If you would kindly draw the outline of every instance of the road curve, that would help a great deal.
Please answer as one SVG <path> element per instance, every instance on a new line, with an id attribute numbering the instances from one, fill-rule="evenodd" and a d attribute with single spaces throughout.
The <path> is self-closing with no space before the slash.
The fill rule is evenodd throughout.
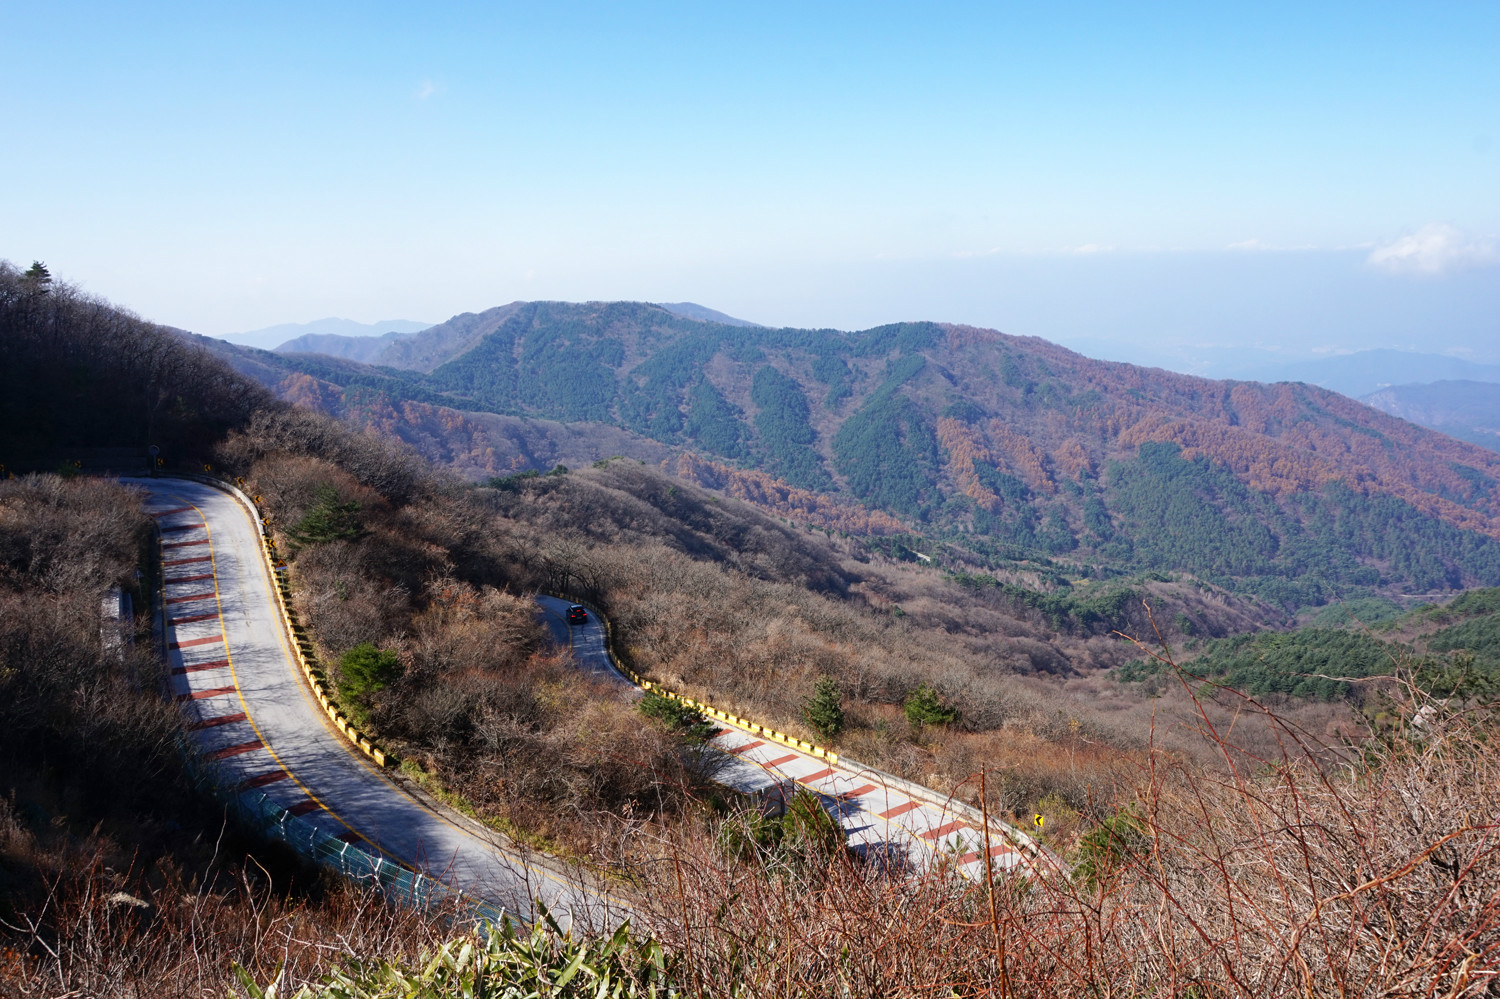
<path id="1" fill-rule="evenodd" d="M 993 829 L 987 841 L 981 826 L 970 811 L 943 802 L 937 792 L 927 792 L 872 769 L 836 763 L 768 739 L 735 725 L 715 720 L 721 731 L 711 742 L 732 760 L 719 781 L 746 793 L 786 795 L 800 788 L 812 791 L 846 831 L 850 846 L 858 853 L 894 868 L 923 872 L 941 864 L 981 883 L 985 877 L 985 853 L 987 848 L 993 872 L 1011 868 L 1032 869 L 1036 863 L 1030 850 L 1016 848 L 1025 838 L 1011 834 L 1015 842 Z M 552 596 L 537 596 L 546 622 L 557 643 L 571 648 L 578 666 L 591 674 L 619 684 L 638 695 L 640 689 L 615 669 L 607 651 L 605 628 L 592 612 L 586 624 L 570 627 L 565 619 L 569 602 Z"/>
<path id="2" fill-rule="evenodd" d="M 602 927 L 616 922 L 624 909 L 619 903 L 540 863 L 522 857 L 494 831 L 418 799 L 360 753 L 331 725 L 302 676 L 278 612 L 256 522 L 244 504 L 227 492 L 196 481 L 162 478 L 129 480 L 146 493 L 145 506 L 160 528 L 163 575 L 163 617 L 172 695 L 181 706 L 200 749 L 219 770 L 220 786 L 238 794 L 263 794 L 293 814 L 351 845 L 429 876 L 521 918 L 529 919 L 539 898 L 563 925 Z"/>

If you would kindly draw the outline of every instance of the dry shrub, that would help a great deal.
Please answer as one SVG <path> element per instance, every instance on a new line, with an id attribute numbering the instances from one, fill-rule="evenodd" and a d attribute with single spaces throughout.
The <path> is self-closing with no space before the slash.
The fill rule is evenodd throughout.
<path id="1" fill-rule="evenodd" d="M 291 547 L 285 530 L 300 519 L 325 483 L 360 504 L 361 538 L 301 545 L 292 562 L 296 607 L 310 626 L 325 663 L 335 663 L 346 650 L 366 641 L 398 652 L 403 676 L 360 706 L 385 746 L 418 761 L 481 815 L 538 842 L 579 855 L 616 851 L 621 832 L 643 822 L 668 821 L 681 812 L 688 792 L 704 785 L 702 754 L 684 750 L 676 737 L 645 721 L 612 690 L 580 689 L 576 670 L 549 652 L 533 601 L 494 585 L 538 581 L 565 565 L 564 583 L 588 586 L 614 564 L 590 551 L 576 535 L 519 534 L 470 496 L 428 492 L 421 503 L 389 503 L 311 445 L 292 454 L 238 441 L 234 446 L 255 459 L 246 478 L 262 496 L 284 546 Z M 311 438 L 313 423 L 291 428 Z"/>
<path id="2" fill-rule="evenodd" d="M 605 581 L 603 601 L 623 641 L 623 651 L 636 668 L 665 683 L 806 738 L 815 738 L 801 718 L 801 705 L 820 676 L 835 677 L 849 702 L 851 725 L 841 742 L 866 762 L 921 779 L 920 765 L 904 748 L 914 736 L 904 720 L 880 708 L 898 707 L 918 685 L 929 683 L 951 703 L 962 705 L 964 730 L 988 731 L 1007 725 L 1037 726 L 1046 713 L 1041 701 L 1012 674 L 989 669 L 938 634 L 929 633 L 851 601 L 819 594 L 795 585 L 768 582 L 658 546 L 596 550 L 588 554 Z"/>
<path id="3" fill-rule="evenodd" d="M 609 462 L 606 467 L 514 481 L 501 488 L 465 492 L 428 488 L 419 503 L 369 500 L 361 514 L 370 533 L 359 541 L 307 546 L 296 558 L 297 601 L 330 662 L 359 641 L 399 648 L 410 675 L 427 679 L 406 689 L 407 721 L 375 718 L 411 750 L 440 749 L 465 742 L 473 721 L 454 684 L 430 671 L 433 661 L 499 667 L 507 648 L 536 647 L 516 634 L 485 636 L 482 629 L 429 616 L 453 590 L 526 592 L 534 586 L 594 599 L 607 610 L 633 666 L 665 683 L 809 739 L 801 706 L 820 676 L 833 676 L 844 692 L 851 721 L 840 748 L 868 763 L 917 779 L 956 768 L 934 756 L 934 746 L 1005 729 L 1033 733 L 1049 741 L 1072 738 L 1071 720 L 1089 738 L 1121 748 L 1142 747 L 1144 738 L 1041 678 L 1045 674 L 1077 678 L 1082 669 L 1125 659 L 1119 643 L 1097 635 L 1059 636 L 1034 612 L 1018 613 L 1011 599 L 954 586 L 932 569 L 872 562 L 847 542 L 788 527 L 736 501 L 719 498 L 630 462 Z M 251 475 L 282 524 L 301 516 L 320 482 L 335 483 L 344 497 L 361 496 L 358 476 L 337 467 L 340 433 L 320 431 L 332 442 L 313 445 L 315 421 L 276 424 L 282 437 L 296 437 L 288 453 L 256 441 Z M 963 711 L 954 733 L 916 732 L 892 711 L 924 683 Z M 1101 780 L 1040 772 L 1013 783 L 1080 802 Z M 1173 729 L 1163 732 L 1168 745 L 1191 750 L 1196 742 Z M 959 755 L 983 762 L 980 748 Z"/>
<path id="4" fill-rule="evenodd" d="M 0 582 L 16 589 L 43 590 L 50 594 L 100 592 L 113 583 L 131 583 L 131 572 L 150 533 L 133 492 L 115 483 L 93 479 L 63 479 L 55 475 L 29 475 L 19 479 L 0 480 Z"/>
<path id="5" fill-rule="evenodd" d="M 1500 727 L 1494 716 L 1450 712 L 1441 727 L 1399 731 L 1359 748 L 1340 766 L 1319 769 L 1312 761 L 1319 753 L 1293 728 L 1270 719 L 1286 739 L 1286 753 L 1251 770 L 1238 765 L 1243 755 L 1202 719 L 1226 766 L 1214 772 L 1154 750 L 1142 766 L 1119 759 L 1115 771 L 1130 778 L 1112 842 L 1096 830 L 1084 839 L 1071 877 L 1056 869 L 1028 879 L 1000 877 L 993 890 L 934 874 L 894 877 L 840 857 L 815 870 L 727 864 L 697 841 L 679 842 L 679 859 L 656 869 L 648 907 L 659 936 L 686 959 L 681 978 L 713 996 L 1235 996 L 1477 996 L 1500 994 L 1500 822 L 1494 791 L 1500 784 L 1500 761 L 1491 749 Z"/>
<path id="6" fill-rule="evenodd" d="M 253 412 L 242 429 L 232 431 L 214 450 L 218 467 L 245 476 L 266 458 L 303 457 L 319 459 L 337 467 L 389 501 L 399 506 L 428 493 L 435 484 L 433 469 L 402 444 L 387 437 L 361 431 L 333 419 L 305 410 L 292 408 L 265 407 Z"/>
<path id="7" fill-rule="evenodd" d="M 42 808 L 86 827 L 102 820 L 117 822 L 147 837 L 163 823 L 183 768 L 177 741 L 181 731 L 179 713 L 157 695 L 164 671 L 144 633 L 133 643 L 106 650 L 101 638 L 101 596 L 109 585 L 135 586 L 132 570 L 150 529 L 136 493 L 112 483 L 86 479 L 62 480 L 54 476 L 32 476 L 0 483 L 0 550 L 7 553 L 0 601 L 0 757 L 11 795 L 20 790 L 27 807 Z"/>
<path id="8" fill-rule="evenodd" d="M 615 687 L 581 682 L 574 667 L 554 655 L 537 652 L 521 658 L 511 653 L 494 662 L 436 671 L 429 665 L 417 676 L 408 675 L 380 701 L 375 716 L 382 731 L 487 817 L 502 819 L 574 855 L 628 861 L 630 856 L 616 856 L 623 834 L 645 822 L 657 823 L 680 814 L 694 793 L 704 791 L 710 773 L 672 735 L 645 720 Z"/>
<path id="9" fill-rule="evenodd" d="M 225 827 L 223 810 L 194 788 L 186 767 L 179 709 L 159 696 L 163 670 L 144 628 L 132 644 L 107 649 L 101 641 L 100 595 L 110 584 L 136 585 L 132 573 L 151 530 L 135 492 L 106 481 L 35 476 L 0 484 L 0 774 L 0 995 L 222 996 L 233 960 L 268 971 L 281 959 L 309 972 L 331 951 L 356 946 L 412 954 L 437 928 L 415 911 L 391 910 L 354 886 L 318 885 L 316 875 L 264 844 L 246 843 Z"/>
<path id="10" fill-rule="evenodd" d="M 290 986 L 317 979 L 328 962 L 356 954 L 371 959 L 415 960 L 468 918 L 453 909 L 422 910 L 385 901 L 378 889 L 326 879 L 308 892 L 289 893 L 268 881 L 261 868 L 234 866 L 207 882 L 188 877 L 167 861 L 145 871 L 112 869 L 101 854 L 79 851 L 49 873 L 42 896 L 23 912 L 6 915 L 0 934 L 0 997 L 105 996 L 143 999 L 219 999 L 226 994 L 236 963 L 264 983 L 279 976 Z"/>

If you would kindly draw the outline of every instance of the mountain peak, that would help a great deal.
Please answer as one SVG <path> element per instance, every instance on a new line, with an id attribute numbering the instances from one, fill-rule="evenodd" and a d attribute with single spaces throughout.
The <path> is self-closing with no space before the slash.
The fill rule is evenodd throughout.
<path id="1" fill-rule="evenodd" d="M 660 307 L 676 315 L 705 322 L 714 322 L 730 326 L 764 328 L 761 324 L 733 317 L 719 311 L 691 302 L 658 303 Z"/>

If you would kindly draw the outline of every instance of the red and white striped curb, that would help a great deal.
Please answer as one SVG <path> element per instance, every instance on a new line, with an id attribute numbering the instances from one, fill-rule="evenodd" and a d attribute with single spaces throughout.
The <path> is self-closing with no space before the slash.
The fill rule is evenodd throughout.
<path id="1" fill-rule="evenodd" d="M 212 538 L 201 511 L 195 506 L 171 506 L 159 501 L 147 506 L 161 533 L 162 612 L 171 696 L 187 714 L 187 725 L 204 756 L 218 768 L 224 784 L 240 792 L 259 791 L 293 815 L 300 816 L 329 834 L 375 854 L 379 852 L 305 793 L 271 754 L 244 708 L 233 665 L 233 649 L 227 645 L 223 617 L 226 610 L 217 585 Z"/>

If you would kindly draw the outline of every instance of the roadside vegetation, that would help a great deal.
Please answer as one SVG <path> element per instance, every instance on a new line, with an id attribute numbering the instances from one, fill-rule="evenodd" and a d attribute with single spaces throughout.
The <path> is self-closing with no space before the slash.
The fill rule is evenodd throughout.
<path id="1" fill-rule="evenodd" d="M 1500 829 L 1491 802 L 1500 767 L 1491 748 L 1497 732 L 1496 701 L 1431 701 L 1408 685 L 1396 711 L 1403 721 L 1346 753 L 1335 768 L 1308 765 L 1319 753 L 1253 701 L 1239 699 L 1242 712 L 1261 715 L 1282 734 L 1288 752 L 1267 758 L 1246 757 L 1205 714 L 1199 718 L 1223 758 L 1213 772 L 1155 751 L 1124 781 L 1118 807 L 1091 827 L 1068 857 L 1073 866 L 1023 881 L 1000 876 L 991 887 L 942 877 L 879 877 L 841 850 L 819 847 L 816 826 L 748 824 L 712 844 L 699 839 L 673 842 L 675 862 L 658 867 L 635 926 L 607 938 L 568 940 L 542 926 L 531 935 L 485 931 L 459 937 L 420 961 L 335 961 L 303 996 L 461 996 L 510 986 L 552 996 L 635 995 L 736 997 L 949 996 L 1081 997 L 1345 995 L 1479 997 L 1492 994 L 1500 968 Z M 789 838 L 805 846 L 790 856 L 778 852 Z"/>
<path id="2" fill-rule="evenodd" d="M 222 412 L 186 393 L 159 408 L 192 466 L 246 479 L 289 558 L 296 604 L 343 694 L 427 787 L 515 837 L 610 872 L 636 905 L 636 923 L 613 937 L 468 929 L 463 913 L 404 909 L 242 835 L 195 781 L 192 758 L 142 621 L 127 621 L 119 643 L 101 625 L 100 596 L 116 584 L 147 606 L 150 524 L 125 486 L 52 473 L 0 480 L 0 994 L 157 996 L 288 995 L 476 995 L 478 978 L 539 995 L 631 994 L 729 996 L 1484 995 L 1500 971 L 1500 835 L 1495 691 L 1463 668 L 1492 657 L 1493 591 L 1420 611 L 1380 634 L 1417 650 L 1394 655 L 1377 711 L 1274 695 L 1276 711 L 1110 634 L 1163 635 L 1173 646 L 1222 640 L 1256 622 L 1263 609 L 1195 578 L 1165 574 L 1063 582 L 929 553 L 931 563 L 783 521 L 630 460 L 473 487 L 439 476 L 408 450 L 328 418 L 275 403 L 168 331 L 129 328 L 162 350 L 166 372 L 198 372 L 240 401 Z M 531 596 L 541 588 L 588 598 L 610 615 L 623 657 L 654 678 L 1029 824 L 1067 867 L 987 884 L 904 874 L 899 858 L 851 852 L 818 801 L 795 795 L 783 812 L 757 809 L 716 787 L 702 719 L 658 699 L 637 705 L 586 682 L 549 644 Z M 102 383 L 112 354 L 88 345 L 138 321 L 12 269 L 0 273 L 9 351 L 43 377 Z M 917 364 L 857 371 L 822 365 L 830 398 L 869 377 L 905 386 L 922 375 Z M 595 383 L 535 380 L 507 391 L 553 395 L 583 414 L 600 404 Z M 581 334 L 555 341 L 606 371 L 616 346 Z M 38 463 L 67 453 L 27 431 L 0 442 Z M 1104 671 L 1149 657 L 1155 690 L 1114 682 Z M 897 409 L 868 415 L 869 441 L 904 425 Z M 890 328 L 869 350 L 929 335 L 920 327 Z M 71 347 L 54 366 L 42 319 Z M 68 414 L 81 435 L 109 414 Z M 662 371 L 663 384 L 694 370 L 687 362 Z M 655 417 L 644 385 L 640 421 Z"/>
<path id="3" fill-rule="evenodd" d="M 134 491 L 106 480 L 41 473 L 0 481 L 0 996 L 223 996 L 235 961 L 263 976 L 281 962 L 300 978 L 315 975 L 339 940 L 358 940 L 372 955 L 411 956 L 437 943 L 447 931 L 429 915 L 388 907 L 377 895 L 314 870 L 283 849 L 244 836 L 198 779 L 177 706 L 160 695 L 165 678 L 149 627 L 150 578 L 137 579 L 136 567 L 152 568 L 151 526 Z M 139 613 L 117 621 L 101 615 L 101 596 L 117 585 Z"/>

